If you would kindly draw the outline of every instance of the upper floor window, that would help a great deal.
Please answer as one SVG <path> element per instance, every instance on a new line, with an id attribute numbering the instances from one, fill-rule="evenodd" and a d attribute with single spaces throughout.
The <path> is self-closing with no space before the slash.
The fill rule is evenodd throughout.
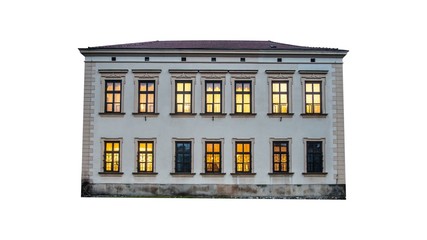
<path id="1" fill-rule="evenodd" d="M 162 70 L 154 69 L 133 69 L 132 72 L 134 76 L 134 86 L 135 84 L 134 93 L 134 115 L 143 115 L 154 116 L 158 114 L 158 93 L 159 77 Z"/>
<path id="2" fill-rule="evenodd" d="M 120 170 L 120 141 L 104 141 L 104 145 L 103 164 L 103 168 L 104 172 L 119 172 Z"/>
<path id="3" fill-rule="evenodd" d="M 235 84 L 235 113 L 252 113 L 252 89 L 251 82 L 249 81 L 236 81 Z"/>
<path id="4" fill-rule="evenodd" d="M 192 85 L 191 81 L 176 81 L 175 86 L 176 91 L 175 96 L 176 100 L 175 111 L 177 113 L 192 113 Z"/>
<path id="5" fill-rule="evenodd" d="M 272 113 L 288 113 L 289 111 L 288 104 L 289 100 L 288 89 L 288 82 L 286 81 L 273 81 L 272 84 Z"/>
<path id="6" fill-rule="evenodd" d="M 120 80 L 106 80 L 105 83 L 105 110 L 104 108 L 105 113 L 120 113 L 122 108 L 121 102 L 122 94 L 122 84 Z"/>
<path id="7" fill-rule="evenodd" d="M 325 95 L 326 83 L 326 79 L 328 71 L 326 70 L 300 70 L 299 72 L 301 75 L 301 81 L 303 88 L 302 87 L 303 93 L 303 108 L 302 112 L 303 112 L 302 116 L 323 116 L 323 117 L 327 116 L 326 111 Z"/>
<path id="8" fill-rule="evenodd" d="M 155 111 L 155 81 L 150 81 L 140 80 L 138 83 L 139 87 L 138 89 L 139 105 L 138 112 L 141 113 L 154 113 Z"/>
<path id="9" fill-rule="evenodd" d="M 322 173 L 323 171 L 323 142 L 321 141 L 306 141 L 306 169 L 307 173 Z"/>
<path id="10" fill-rule="evenodd" d="M 313 82 L 309 81 L 311 82 L 305 82 L 305 113 L 308 114 L 321 114 L 322 112 L 322 87 L 321 82 Z"/>
<path id="11" fill-rule="evenodd" d="M 205 96 L 206 104 L 205 109 L 206 113 L 222 113 L 222 82 L 220 81 L 206 81 L 205 84 L 206 88 L 205 89 Z"/>

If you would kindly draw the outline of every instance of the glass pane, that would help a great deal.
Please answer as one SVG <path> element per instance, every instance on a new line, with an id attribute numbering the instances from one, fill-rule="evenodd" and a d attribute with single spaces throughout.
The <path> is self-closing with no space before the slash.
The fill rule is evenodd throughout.
<path id="1" fill-rule="evenodd" d="M 212 105 L 211 104 L 207 105 L 207 107 L 206 112 L 210 112 L 209 113 L 213 112 L 212 107 Z"/>
<path id="2" fill-rule="evenodd" d="M 320 92 L 320 83 L 315 83 L 314 85 L 313 83 L 314 92 Z"/>
<path id="3" fill-rule="evenodd" d="M 185 91 L 189 92 L 190 90 L 191 92 L 191 83 L 185 83 Z"/>
<path id="4" fill-rule="evenodd" d="M 147 90 L 146 85 L 146 83 L 140 83 L 140 91 L 146 91 Z"/>
<path id="5" fill-rule="evenodd" d="M 147 162 L 151 163 L 153 159 L 151 152 L 150 154 L 147 154 Z"/>
<path id="6" fill-rule="evenodd" d="M 181 104 L 177 104 L 177 112 L 183 112 L 183 105 Z"/>
<path id="7" fill-rule="evenodd" d="M 246 153 L 250 152 L 250 143 L 245 143 L 244 146 L 244 152 Z"/>
<path id="8" fill-rule="evenodd" d="M 141 152 L 145 152 L 146 150 L 146 143 L 140 143 L 139 146 L 139 151 Z"/>
<path id="9" fill-rule="evenodd" d="M 237 105 L 236 108 L 236 112 L 238 113 L 242 113 L 243 111 L 243 106 L 241 105 Z"/>
<path id="10" fill-rule="evenodd" d="M 140 154 L 139 157 L 139 162 L 144 163 L 146 162 L 146 155 L 144 154 Z"/>
<path id="11" fill-rule="evenodd" d="M 206 99 L 207 103 L 213 103 L 213 94 L 207 94 Z"/>
<path id="12" fill-rule="evenodd" d="M 113 90 L 118 91 L 120 91 L 121 87 L 121 84 L 119 83 L 115 83 L 115 89 Z"/>
<path id="13" fill-rule="evenodd" d="M 148 112 L 154 112 L 154 104 L 148 104 Z"/>
<path id="14" fill-rule="evenodd" d="M 191 95 L 189 94 L 185 94 L 184 97 L 184 102 L 187 103 L 191 103 Z"/>
<path id="15" fill-rule="evenodd" d="M 105 156 L 105 161 L 108 162 L 112 162 L 112 154 L 111 153 L 107 153 Z"/>
<path id="16" fill-rule="evenodd" d="M 281 157 L 281 162 L 285 163 L 286 161 L 287 163 L 287 155 L 286 154 L 282 154 Z"/>
<path id="17" fill-rule="evenodd" d="M 187 113 L 191 113 L 191 104 L 184 104 L 184 112 Z"/>
<path id="18" fill-rule="evenodd" d="M 214 144 L 208 143 L 206 146 L 206 151 L 208 152 L 212 152 L 213 150 L 213 146 L 212 145 Z"/>
<path id="19" fill-rule="evenodd" d="M 213 159 L 212 154 L 207 154 L 206 156 L 206 160 L 208 163 L 212 163 L 213 161 Z"/>
<path id="20" fill-rule="evenodd" d="M 117 153 L 115 153 L 113 157 L 113 160 L 116 165 L 119 161 L 119 154 Z"/>
<path id="21" fill-rule="evenodd" d="M 214 171 L 216 172 L 220 172 L 220 164 L 219 163 L 215 163 L 214 166 Z"/>
<path id="22" fill-rule="evenodd" d="M 114 164 L 114 169 L 112 170 L 117 172 L 118 170 L 118 166 L 119 168 L 118 164 Z"/>
<path id="23" fill-rule="evenodd" d="M 113 94 L 107 94 L 106 98 L 106 102 L 108 103 L 112 103 L 113 101 Z"/>
<path id="24" fill-rule="evenodd" d="M 113 147 L 113 143 L 109 142 L 107 142 L 106 145 L 106 151 L 112 151 Z"/>
<path id="25" fill-rule="evenodd" d="M 306 95 L 306 103 L 308 104 L 312 103 L 312 95 Z"/>
<path id="26" fill-rule="evenodd" d="M 273 92 L 279 92 L 279 83 L 273 83 L 272 86 Z"/>
<path id="27" fill-rule="evenodd" d="M 207 164 L 207 170 L 206 168 L 207 172 L 211 172 L 213 169 L 212 168 L 212 164 Z"/>
<path id="28" fill-rule="evenodd" d="M 306 86 L 306 92 L 312 92 L 312 84 L 310 83 L 306 83 L 305 88 Z"/>
<path id="29" fill-rule="evenodd" d="M 279 105 L 278 104 L 274 104 L 273 107 L 273 113 L 279 113 Z"/>
<path id="30" fill-rule="evenodd" d="M 177 87 L 176 88 L 178 89 L 175 89 L 179 92 L 185 91 L 184 90 L 184 83 L 177 83 Z"/>
<path id="31" fill-rule="evenodd" d="M 183 103 L 183 94 L 177 94 L 177 103 Z"/>
<path id="32" fill-rule="evenodd" d="M 221 97 L 220 96 L 222 95 L 218 94 L 215 94 L 214 97 L 214 102 L 216 103 L 220 103 L 221 101 Z"/>
<path id="33" fill-rule="evenodd" d="M 236 97 L 236 103 L 242 103 L 242 98 L 243 100 L 242 94 L 237 94 Z"/>
<path id="34" fill-rule="evenodd" d="M 108 82 L 107 81 L 106 86 L 107 91 L 112 91 L 113 89 L 114 83 L 110 82 Z"/>
<path id="35" fill-rule="evenodd" d="M 114 103 L 114 112 L 120 112 L 121 111 L 120 108 L 120 103 L 116 103 L 115 105 Z"/>
<path id="36" fill-rule="evenodd" d="M 238 154 L 237 153 L 236 158 L 237 163 L 239 163 L 243 162 L 243 155 L 242 154 Z"/>
<path id="37" fill-rule="evenodd" d="M 238 92 L 241 92 L 242 90 L 242 83 L 236 83 L 236 90 L 234 91 Z"/>
<path id="38" fill-rule="evenodd" d="M 237 145 L 237 152 L 239 153 L 243 152 L 243 144 L 239 143 Z"/>
<path id="39" fill-rule="evenodd" d="M 244 163 L 244 172 L 249 172 L 250 170 L 250 163 Z"/>
<path id="40" fill-rule="evenodd" d="M 146 94 L 140 94 L 140 103 L 146 103 Z"/>
<path id="41" fill-rule="evenodd" d="M 286 172 L 287 170 L 287 164 L 283 164 L 281 165 L 282 167 L 281 171 Z"/>
<path id="42" fill-rule="evenodd" d="M 213 83 L 206 83 L 206 91 L 211 92 L 213 91 Z"/>
<path id="43" fill-rule="evenodd" d="M 221 104 L 214 104 L 214 112 L 216 113 L 220 113 L 221 111 Z"/>
<path id="44" fill-rule="evenodd" d="M 152 163 L 147 163 L 147 170 L 148 172 L 152 172 L 153 170 L 153 169 L 152 165 L 153 167 Z"/>
<path id="45" fill-rule="evenodd" d="M 244 104 L 244 113 L 250 113 L 251 112 L 250 108 L 250 104 Z"/>
<path id="46" fill-rule="evenodd" d="M 238 172 L 242 172 L 243 167 L 242 164 L 237 164 L 237 168 L 236 171 Z"/>
<path id="47" fill-rule="evenodd" d="M 321 113 L 321 108 L 320 104 L 314 104 L 314 113 Z"/>
<path id="48" fill-rule="evenodd" d="M 274 145 L 273 150 L 275 152 L 279 152 L 280 150 L 280 149 L 279 145 Z"/>
<path id="49" fill-rule="evenodd" d="M 148 152 L 152 152 L 153 150 L 153 143 L 147 143 L 147 150 Z"/>
<path id="50" fill-rule="evenodd" d="M 277 154 L 274 154 L 273 157 L 274 162 L 279 162 L 280 158 L 279 156 L 281 155 Z"/>
<path id="51" fill-rule="evenodd" d="M 285 94 L 281 94 L 280 97 L 280 102 L 283 103 L 287 103 L 287 95 Z"/>
<path id="52" fill-rule="evenodd" d="M 120 144 L 118 143 L 114 143 L 114 151 L 119 151 L 120 149 Z"/>
<path id="53" fill-rule="evenodd" d="M 281 147 L 281 152 L 287 152 L 287 148 L 286 144 L 282 144 Z"/>
<path id="54" fill-rule="evenodd" d="M 306 104 L 306 113 L 313 113 L 312 105 L 310 104 Z"/>
<path id="55" fill-rule="evenodd" d="M 273 96 L 272 100 L 273 104 L 275 103 L 279 103 L 279 94 L 273 94 Z"/>
<path id="56" fill-rule="evenodd" d="M 146 104 L 140 104 L 140 110 L 138 111 L 142 112 L 146 112 Z"/>
<path id="57" fill-rule="evenodd" d="M 280 91 L 283 92 L 287 92 L 287 83 L 281 83 L 280 86 Z"/>
<path id="58" fill-rule="evenodd" d="M 106 163 L 105 167 L 106 165 L 106 171 L 111 171 L 112 165 L 111 163 Z"/>
<path id="59" fill-rule="evenodd" d="M 244 83 L 244 92 L 249 92 L 250 90 L 250 83 Z"/>
<path id="60" fill-rule="evenodd" d="M 314 97 L 314 103 L 320 103 L 320 94 L 315 94 Z"/>
<path id="61" fill-rule="evenodd" d="M 246 154 L 244 156 L 244 162 L 246 163 L 250 162 L 250 155 Z"/>
<path id="62" fill-rule="evenodd" d="M 146 172 L 145 165 L 146 164 L 141 163 L 139 164 L 140 168 L 140 171 L 144 172 L 145 170 Z"/>
<path id="63" fill-rule="evenodd" d="M 219 83 L 215 83 L 214 86 L 214 91 L 216 92 L 220 92 L 221 90 L 221 84 Z"/>
<path id="64" fill-rule="evenodd" d="M 148 103 L 153 103 L 154 101 L 154 94 L 148 94 Z"/>
<path id="65" fill-rule="evenodd" d="M 154 83 L 148 83 L 148 91 L 154 91 Z"/>
<path id="66" fill-rule="evenodd" d="M 214 162 L 219 163 L 220 161 L 220 155 L 219 154 L 215 154 L 214 157 Z"/>
<path id="67" fill-rule="evenodd" d="M 117 104 L 118 103 L 121 101 L 120 94 L 115 94 L 114 96 L 114 100 Z"/>
<path id="68" fill-rule="evenodd" d="M 214 146 L 214 152 L 218 152 L 216 153 L 220 152 L 220 144 L 219 143 L 215 143 Z"/>
<path id="69" fill-rule="evenodd" d="M 279 164 L 274 164 L 274 171 L 279 171 Z"/>
<path id="70" fill-rule="evenodd" d="M 111 104 L 107 104 L 106 112 L 107 111 L 108 112 L 112 112 L 113 110 L 113 105 Z"/>
<path id="71" fill-rule="evenodd" d="M 243 98 L 244 103 L 250 103 L 250 94 L 244 94 L 244 100 Z"/>
<path id="72" fill-rule="evenodd" d="M 281 104 L 281 112 L 283 113 L 287 113 L 288 112 L 287 109 L 287 104 Z"/>

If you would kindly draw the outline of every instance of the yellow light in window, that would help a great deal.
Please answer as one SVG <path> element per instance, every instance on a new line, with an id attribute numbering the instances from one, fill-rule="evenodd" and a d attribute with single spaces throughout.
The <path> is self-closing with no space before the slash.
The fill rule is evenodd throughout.
<path id="1" fill-rule="evenodd" d="M 214 86 L 214 91 L 216 92 L 220 92 L 221 91 L 220 84 L 221 83 L 215 83 Z"/>
<path id="2" fill-rule="evenodd" d="M 246 103 L 250 103 L 250 94 L 244 94 L 244 102 Z"/>
<path id="3" fill-rule="evenodd" d="M 139 151 L 144 152 L 146 151 L 146 143 L 140 143 L 139 146 Z"/>
<path id="4" fill-rule="evenodd" d="M 112 154 L 111 153 L 107 153 L 105 157 L 105 161 L 108 162 L 112 162 Z"/>
<path id="5" fill-rule="evenodd" d="M 280 158 L 279 160 L 279 154 L 274 154 L 273 158 L 274 160 L 274 162 L 279 162 Z"/>
<path id="6" fill-rule="evenodd" d="M 113 102 L 113 94 L 107 94 L 106 97 L 106 101 L 109 103 Z"/>
<path id="7" fill-rule="evenodd" d="M 206 161 L 209 163 L 211 163 L 213 159 L 211 154 L 207 154 L 206 157 Z"/>
<path id="8" fill-rule="evenodd" d="M 153 148 L 153 144 L 151 143 L 147 143 L 147 151 L 151 152 Z"/>
<path id="9" fill-rule="evenodd" d="M 213 103 L 213 94 L 207 94 L 206 99 L 207 103 Z"/>
<path id="10" fill-rule="evenodd" d="M 242 103 L 243 96 L 241 95 L 243 94 L 237 94 L 236 97 L 236 103 Z"/>
<path id="11" fill-rule="evenodd" d="M 121 87 L 121 84 L 119 83 L 115 83 L 115 91 L 120 91 Z"/>
<path id="12" fill-rule="evenodd" d="M 243 144 L 239 143 L 238 145 L 237 143 L 237 152 L 240 152 L 238 153 L 243 152 Z"/>
<path id="13" fill-rule="evenodd" d="M 185 83 L 185 91 L 191 91 L 191 83 Z"/>
<path id="14" fill-rule="evenodd" d="M 280 102 L 283 103 L 287 103 L 287 96 L 285 94 L 281 94 L 280 97 Z"/>
<path id="15" fill-rule="evenodd" d="M 139 161 L 143 163 L 146 162 L 146 158 L 145 154 L 140 154 L 139 157 Z"/>
<path id="16" fill-rule="evenodd" d="M 154 83 L 148 83 L 148 91 L 154 91 Z"/>
<path id="17" fill-rule="evenodd" d="M 281 162 L 285 162 L 283 163 L 287 162 L 287 155 L 283 154 L 282 156 L 281 154 Z"/>
<path id="18" fill-rule="evenodd" d="M 184 98 L 183 94 L 177 94 L 177 103 L 183 103 L 183 98 Z"/>
<path id="19" fill-rule="evenodd" d="M 287 113 L 288 112 L 287 109 L 287 104 L 281 104 L 281 112 L 283 113 Z"/>
<path id="20" fill-rule="evenodd" d="M 120 144 L 118 143 L 114 143 L 114 151 L 119 151 L 120 149 Z"/>
<path id="21" fill-rule="evenodd" d="M 249 172 L 250 170 L 250 164 L 246 163 L 244 165 L 244 172 Z"/>
<path id="22" fill-rule="evenodd" d="M 250 155 L 246 155 L 248 154 L 244 155 L 244 162 L 246 163 L 250 162 Z"/>
<path id="23" fill-rule="evenodd" d="M 184 105 L 181 104 L 177 105 L 177 112 L 183 112 L 183 106 Z"/>
<path id="24" fill-rule="evenodd" d="M 237 163 L 242 163 L 243 162 L 243 158 L 242 154 L 238 154 L 237 153 L 236 158 Z"/>
<path id="25" fill-rule="evenodd" d="M 147 161 L 148 163 L 152 163 L 153 158 L 152 155 L 153 154 L 147 154 Z"/>
<path id="26" fill-rule="evenodd" d="M 320 104 L 315 104 L 314 108 L 314 112 L 317 113 L 321 113 L 321 108 Z"/>
<path id="27" fill-rule="evenodd" d="M 305 88 L 306 86 L 306 92 L 312 92 L 312 84 L 310 83 L 306 83 Z"/>
<path id="28" fill-rule="evenodd" d="M 113 85 L 115 84 L 111 83 L 107 83 L 107 88 L 106 86 L 107 91 L 112 91 L 113 89 Z"/>
<path id="29" fill-rule="evenodd" d="M 244 113 L 250 113 L 250 104 L 244 104 Z"/>
<path id="30" fill-rule="evenodd" d="M 237 172 L 242 172 L 242 164 L 237 164 Z"/>
<path id="31" fill-rule="evenodd" d="M 140 103 L 146 103 L 146 94 L 141 94 L 139 95 L 140 99 Z"/>
<path id="32" fill-rule="evenodd" d="M 213 91 L 213 84 L 212 83 L 208 83 L 206 87 L 206 91 L 210 92 Z"/>
<path id="33" fill-rule="evenodd" d="M 279 92 L 279 85 L 280 87 L 279 83 L 273 83 L 272 88 L 274 93 L 275 92 Z"/>
<path id="34" fill-rule="evenodd" d="M 273 94 L 273 103 L 279 103 L 279 94 Z"/>
<path id="35" fill-rule="evenodd" d="M 111 163 L 106 163 L 106 171 L 111 171 L 111 165 L 112 167 Z"/>
<path id="36" fill-rule="evenodd" d="M 145 83 L 141 83 L 140 86 L 140 91 L 146 91 L 147 90 L 146 85 Z"/>
<path id="37" fill-rule="evenodd" d="M 320 92 L 320 83 L 315 83 L 313 84 L 314 92 Z"/>
<path id="38" fill-rule="evenodd" d="M 191 95 L 187 94 L 186 94 L 184 98 L 184 102 L 187 103 L 191 103 Z"/>
<path id="39" fill-rule="evenodd" d="M 153 171 L 153 167 L 152 163 L 148 163 L 147 166 L 147 170 L 148 172 L 152 172 Z"/>
<path id="40" fill-rule="evenodd" d="M 314 97 L 314 103 L 320 103 L 320 94 L 315 94 Z"/>
<path id="41" fill-rule="evenodd" d="M 306 104 L 311 104 L 312 102 L 312 95 L 306 95 Z"/>
<path id="42" fill-rule="evenodd" d="M 242 85 L 243 84 L 239 83 L 237 84 L 236 85 L 236 90 L 234 91 L 238 92 L 241 92 L 243 90 Z"/>
<path id="43" fill-rule="evenodd" d="M 113 147 L 113 143 L 109 142 L 107 143 L 106 144 L 106 150 L 108 151 L 112 151 Z"/>
<path id="44" fill-rule="evenodd" d="M 210 112 L 208 113 L 212 112 L 212 105 L 207 105 L 207 106 L 206 112 Z"/>
<path id="45" fill-rule="evenodd" d="M 236 112 L 238 113 L 242 113 L 243 112 L 242 105 L 237 105 L 236 108 Z"/>
<path id="46" fill-rule="evenodd" d="M 213 144 L 210 143 L 206 145 L 207 152 L 212 152 L 213 150 Z"/>
<path id="47" fill-rule="evenodd" d="M 220 103 L 221 99 L 220 98 L 220 94 L 215 94 L 214 97 L 214 103 Z"/>
<path id="48" fill-rule="evenodd" d="M 154 95 L 152 94 L 148 94 L 148 103 L 153 103 L 154 101 Z"/>
<path id="49" fill-rule="evenodd" d="M 244 92 L 249 92 L 250 90 L 250 84 L 249 83 L 245 83 L 244 86 Z"/>
<path id="50" fill-rule="evenodd" d="M 214 152 L 220 152 L 220 144 L 219 143 L 215 143 L 214 146 Z"/>
<path id="51" fill-rule="evenodd" d="M 244 152 L 250 152 L 250 144 L 249 143 L 245 143 L 244 146 Z"/>
<path id="52" fill-rule="evenodd" d="M 191 104 L 185 104 L 184 108 L 184 112 L 187 113 L 191 113 Z"/>
<path id="53" fill-rule="evenodd" d="M 281 83 L 280 86 L 280 91 L 283 92 L 287 92 L 287 84 L 285 83 Z"/>
<path id="54" fill-rule="evenodd" d="M 219 104 L 215 104 L 214 107 L 214 112 L 216 113 L 220 113 L 221 111 L 221 105 Z"/>
<path id="55" fill-rule="evenodd" d="M 184 83 L 177 83 L 177 91 L 182 92 L 184 89 Z"/>

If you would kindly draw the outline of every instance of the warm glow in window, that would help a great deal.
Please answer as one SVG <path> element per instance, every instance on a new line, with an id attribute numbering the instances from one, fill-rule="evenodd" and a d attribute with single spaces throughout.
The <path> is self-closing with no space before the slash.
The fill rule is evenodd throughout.
<path id="1" fill-rule="evenodd" d="M 117 113 L 121 112 L 121 81 L 113 80 L 109 80 L 105 81 L 106 86 L 105 87 L 105 112 L 110 113 Z"/>
<path id="2" fill-rule="evenodd" d="M 288 113 L 288 83 L 286 82 L 272 82 L 272 112 L 275 113 Z"/>
<path id="3" fill-rule="evenodd" d="M 145 142 L 146 141 L 142 142 L 138 142 L 138 172 L 153 172 L 153 153 L 154 155 L 153 148 L 154 142 L 149 141 Z"/>
<path id="4" fill-rule="evenodd" d="M 221 143 L 219 142 L 206 142 L 206 146 L 205 144 L 206 149 L 205 162 L 206 162 L 205 169 L 206 173 L 213 172 L 217 172 L 217 173 L 221 172 Z"/>
<path id="5" fill-rule="evenodd" d="M 120 142 L 114 141 L 106 141 L 104 144 L 104 172 L 119 172 L 120 160 Z"/>
<path id="6" fill-rule="evenodd" d="M 318 114 L 322 113 L 322 109 L 321 96 L 322 92 L 321 91 L 321 82 L 306 82 L 305 85 L 305 105 L 306 113 L 309 114 Z"/>
<path id="7" fill-rule="evenodd" d="M 139 112 L 142 113 L 154 113 L 155 109 L 154 105 L 155 103 L 155 86 L 154 81 L 139 81 Z"/>
<path id="8" fill-rule="evenodd" d="M 221 82 L 206 82 L 206 88 L 205 92 L 206 102 L 206 113 L 221 113 L 221 97 L 222 93 L 221 88 Z"/>
<path id="9" fill-rule="evenodd" d="M 179 113 L 191 113 L 192 111 L 192 102 L 191 104 L 192 96 L 192 87 L 191 82 L 177 81 L 176 84 L 176 112 Z"/>
<path id="10" fill-rule="evenodd" d="M 251 172 L 251 143 L 249 142 L 237 142 L 236 145 L 236 154 L 235 158 L 236 162 L 236 171 L 237 173 L 242 172 Z"/>
<path id="11" fill-rule="evenodd" d="M 251 82 L 236 82 L 235 85 L 235 112 L 238 113 L 250 113 L 252 112 L 251 105 Z"/>
<path id="12" fill-rule="evenodd" d="M 289 166 L 288 161 L 288 155 L 289 157 L 288 150 L 288 143 L 287 141 L 283 141 L 281 142 L 273 142 L 273 172 L 287 172 L 289 171 L 288 166 Z"/>

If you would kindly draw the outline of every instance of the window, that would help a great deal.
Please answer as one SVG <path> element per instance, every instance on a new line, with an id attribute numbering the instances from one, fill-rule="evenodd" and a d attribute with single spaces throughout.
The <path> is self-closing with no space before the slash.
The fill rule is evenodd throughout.
<path id="1" fill-rule="evenodd" d="M 152 141 L 138 141 L 137 162 L 137 168 L 138 172 L 153 172 L 154 170 L 154 142 Z"/>
<path id="2" fill-rule="evenodd" d="M 274 141 L 273 144 L 273 172 L 277 173 L 284 172 L 289 172 L 289 142 L 287 141 Z"/>
<path id="3" fill-rule="evenodd" d="M 145 60 L 146 61 L 150 61 L 150 58 L 149 57 L 145 57 L 144 61 Z"/>
<path id="4" fill-rule="evenodd" d="M 191 81 L 176 81 L 175 86 L 176 92 L 175 97 L 176 97 L 175 101 L 176 103 L 175 108 L 175 112 L 178 113 L 192 113 L 192 85 Z"/>
<path id="5" fill-rule="evenodd" d="M 251 173 L 252 169 L 251 164 L 252 166 L 252 149 L 251 142 L 236 142 L 235 145 L 235 172 L 238 173 Z"/>
<path id="6" fill-rule="evenodd" d="M 251 98 L 252 98 L 251 83 L 250 81 L 236 81 L 235 84 L 235 113 L 252 113 L 252 109 Z"/>
<path id="7" fill-rule="evenodd" d="M 120 113 L 121 111 L 121 105 L 122 85 L 120 80 L 105 80 L 105 110 L 104 108 L 105 113 Z"/>
<path id="8" fill-rule="evenodd" d="M 286 81 L 273 81 L 271 85 L 272 85 L 272 113 L 287 113 L 289 112 L 288 103 L 288 82 Z"/>
<path id="9" fill-rule="evenodd" d="M 206 81 L 205 86 L 205 94 L 206 104 L 205 109 L 206 113 L 222 113 L 222 102 L 221 104 L 222 98 L 222 82 L 220 81 Z"/>
<path id="10" fill-rule="evenodd" d="M 220 173 L 221 171 L 221 157 L 222 153 L 221 146 L 221 142 L 205 142 L 205 172 L 208 173 Z"/>
<path id="11" fill-rule="evenodd" d="M 216 62 L 216 57 L 212 57 L 211 60 L 212 62 Z"/>
<path id="12" fill-rule="evenodd" d="M 282 62 L 282 58 L 277 58 L 277 62 Z"/>
<path id="13" fill-rule="evenodd" d="M 244 58 L 240 58 L 240 62 L 245 62 L 247 60 Z"/>
<path id="14" fill-rule="evenodd" d="M 181 61 L 184 62 L 186 61 L 186 57 L 181 57 Z"/>
<path id="15" fill-rule="evenodd" d="M 138 111 L 140 113 L 154 113 L 155 111 L 155 81 L 146 81 L 141 80 L 138 82 L 139 88 L 138 93 L 139 101 L 138 99 L 139 104 Z"/>
<path id="16" fill-rule="evenodd" d="M 322 95 L 321 82 L 305 82 L 305 110 L 306 114 L 321 114 L 322 112 L 322 101 L 321 103 Z"/>
<path id="17" fill-rule="evenodd" d="M 112 172 L 112 173 L 121 171 L 120 170 L 120 141 L 104 141 L 104 150 L 103 171 L 106 172 Z"/>
<path id="18" fill-rule="evenodd" d="M 175 144 L 175 172 L 178 173 L 191 173 L 192 152 L 191 145 L 193 144 L 189 141 L 176 141 Z"/>
<path id="19" fill-rule="evenodd" d="M 306 169 L 307 173 L 322 173 L 323 171 L 323 142 L 321 141 L 307 141 L 306 144 Z"/>

